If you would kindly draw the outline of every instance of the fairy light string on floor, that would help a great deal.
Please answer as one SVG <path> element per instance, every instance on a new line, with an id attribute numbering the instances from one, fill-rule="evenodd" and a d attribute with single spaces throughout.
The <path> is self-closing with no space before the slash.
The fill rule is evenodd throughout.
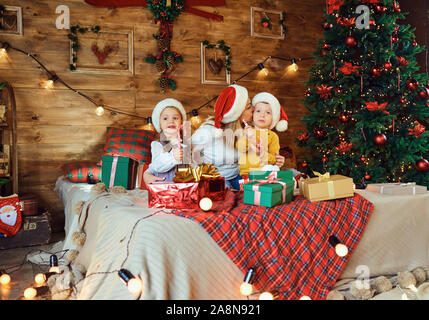
<path id="1" fill-rule="evenodd" d="M 41 66 L 43 70 L 47 73 L 48 79 L 40 83 L 41 87 L 48 89 L 53 89 L 56 82 L 60 83 L 70 90 L 84 98 L 94 105 L 96 106 L 95 111 L 96 115 L 101 116 L 105 113 L 105 110 L 110 111 L 112 115 L 119 114 L 146 120 L 146 124 L 144 129 L 154 130 L 151 117 L 147 117 L 119 110 L 108 105 L 97 102 L 91 97 L 70 86 L 55 73 L 47 69 L 41 61 L 33 55 L 21 49 L 13 47 L 7 42 L 0 41 L 1 48 L 0 49 L 0 59 L 6 56 L 8 50 L 13 50 L 24 54 L 31 58 Z M 258 70 L 268 77 L 269 72 L 264 64 L 269 60 L 275 59 L 290 62 L 290 67 L 294 72 L 298 72 L 298 67 L 297 62 L 301 61 L 315 59 L 312 57 L 306 57 L 302 58 L 290 57 L 269 56 L 259 63 L 246 73 L 242 75 L 232 82 L 232 84 L 236 84 L 240 80 L 247 76 L 256 70 Z M 208 106 L 212 102 L 217 99 L 217 95 L 206 102 L 186 113 L 191 116 L 191 121 L 200 122 L 198 111 L 204 107 Z"/>

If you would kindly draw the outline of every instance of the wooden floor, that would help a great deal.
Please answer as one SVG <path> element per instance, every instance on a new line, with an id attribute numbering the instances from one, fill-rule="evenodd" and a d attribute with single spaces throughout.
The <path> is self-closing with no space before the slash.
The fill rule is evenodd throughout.
<path id="1" fill-rule="evenodd" d="M 7 286 L 0 285 L 0 300 L 19 300 L 23 299 L 23 291 L 27 288 L 34 282 L 34 276 L 38 273 L 43 272 L 47 272 L 49 267 L 46 265 L 39 265 L 26 261 L 26 256 L 31 253 L 35 253 L 39 250 L 45 250 L 51 247 L 53 243 L 64 240 L 64 232 L 53 233 L 49 244 L 40 246 L 35 246 L 3 250 L 0 250 L 0 269 L 6 269 L 11 277 L 11 283 Z"/>

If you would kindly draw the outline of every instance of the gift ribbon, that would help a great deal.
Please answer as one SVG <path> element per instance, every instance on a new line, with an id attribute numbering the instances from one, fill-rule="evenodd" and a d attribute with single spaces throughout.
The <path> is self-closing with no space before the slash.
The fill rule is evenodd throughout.
<path id="1" fill-rule="evenodd" d="M 214 167 L 210 164 L 203 164 L 193 168 L 189 166 L 184 167 L 180 168 L 176 171 L 175 176 L 173 179 L 174 182 L 197 182 L 201 180 L 201 178 L 215 178 L 221 176 L 218 172 L 216 167 Z"/>
<path id="2" fill-rule="evenodd" d="M 114 186 L 114 182 L 116 173 L 116 169 L 118 161 L 118 156 L 116 155 L 112 156 L 114 157 L 113 159 L 111 173 L 109 184 L 109 188 L 112 188 Z"/>
<path id="3" fill-rule="evenodd" d="M 259 190 L 259 186 L 261 185 L 273 183 L 278 183 L 282 185 L 282 203 L 286 202 L 285 201 L 286 193 L 286 183 L 275 177 L 277 177 L 277 173 L 276 172 L 272 172 L 268 176 L 266 180 L 251 180 L 251 182 L 258 182 L 252 186 L 252 191 L 254 191 L 254 205 L 260 205 L 261 196 L 261 192 Z"/>
<path id="4" fill-rule="evenodd" d="M 313 171 L 313 174 L 317 176 L 318 176 L 319 181 L 329 181 L 330 177 L 330 173 L 328 172 L 327 172 L 324 174 L 322 174 L 318 172 Z"/>
<path id="5" fill-rule="evenodd" d="M 318 181 L 321 182 L 327 182 L 328 192 L 329 197 L 331 198 L 335 196 L 334 184 L 333 181 L 330 180 L 330 173 L 328 172 L 324 173 L 326 174 L 321 174 L 318 172 L 313 171 L 313 172 L 317 177 L 318 175 Z"/>

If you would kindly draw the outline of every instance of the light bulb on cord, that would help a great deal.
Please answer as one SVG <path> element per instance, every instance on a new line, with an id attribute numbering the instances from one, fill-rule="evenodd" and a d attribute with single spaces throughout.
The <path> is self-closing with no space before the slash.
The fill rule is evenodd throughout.
<path id="1" fill-rule="evenodd" d="M 348 250 L 347 246 L 346 246 L 339 241 L 339 239 L 332 235 L 331 235 L 328 240 L 332 247 L 334 247 L 335 251 L 338 256 L 343 257 L 347 255 L 348 254 Z"/>
<path id="2" fill-rule="evenodd" d="M 140 294 L 143 288 L 143 284 L 141 280 L 135 277 L 134 276 L 131 272 L 126 269 L 120 269 L 118 272 L 119 277 L 122 279 L 127 286 L 129 291 L 132 293 L 136 294 Z"/>
<path id="3" fill-rule="evenodd" d="M 24 298 L 28 300 L 30 300 L 34 299 L 37 295 L 37 290 L 31 287 L 24 290 Z"/>
<path id="4" fill-rule="evenodd" d="M 208 211 L 211 210 L 213 203 L 211 199 L 207 197 L 205 197 L 201 199 L 199 203 L 200 208 L 204 211 Z"/>
<path id="5" fill-rule="evenodd" d="M 46 279 L 47 279 L 45 274 L 41 273 L 37 274 L 36 274 L 34 278 L 36 284 L 41 285 L 43 285 L 45 283 Z"/>
<path id="6" fill-rule="evenodd" d="M 147 124 L 143 125 L 142 128 L 144 130 L 152 131 L 154 132 L 156 131 L 155 128 L 152 123 L 152 119 L 153 118 L 149 117 L 147 119 Z"/>
<path id="7" fill-rule="evenodd" d="M 54 84 L 57 79 L 58 81 L 58 76 L 56 74 L 52 74 L 50 78 L 48 80 L 44 81 L 41 82 L 41 86 L 45 88 L 46 89 L 52 89 L 54 88 Z"/>
<path id="8" fill-rule="evenodd" d="M 10 275 L 7 274 L 4 270 L 0 270 L 0 284 L 3 285 L 8 285 L 10 283 L 11 279 Z"/>
<path id="9" fill-rule="evenodd" d="M 277 291 L 273 291 L 269 292 L 264 292 L 259 296 L 259 300 L 274 300 L 278 298 L 279 294 Z"/>
<path id="10" fill-rule="evenodd" d="M 297 72 L 298 70 L 298 65 L 296 63 L 296 59 L 294 58 L 293 57 L 291 61 L 292 65 L 293 71 Z"/>
<path id="11" fill-rule="evenodd" d="M 257 66 L 265 76 L 268 76 L 269 73 L 267 68 L 264 67 L 263 63 L 259 63 Z"/>
<path id="12" fill-rule="evenodd" d="M 202 120 L 199 115 L 197 110 L 193 109 L 195 110 L 192 110 L 192 116 L 190 120 L 191 122 L 191 127 L 193 131 L 197 130 L 202 123 Z"/>
<path id="13" fill-rule="evenodd" d="M 2 48 L 0 50 L 0 58 L 6 57 L 7 55 L 7 50 L 10 46 L 7 42 L 3 42 L 2 44 Z"/>
<path id="14" fill-rule="evenodd" d="M 104 110 L 103 106 L 98 106 L 95 111 L 95 112 L 97 115 L 98 116 L 102 116 L 104 114 Z"/>
<path id="15" fill-rule="evenodd" d="M 61 273 L 60 272 L 58 264 L 58 259 L 56 255 L 54 254 L 53 253 L 50 257 L 50 267 L 49 272 Z"/>
<path id="16" fill-rule="evenodd" d="M 243 283 L 240 286 L 240 293 L 245 296 L 249 296 L 253 291 L 253 287 L 252 285 L 254 278 L 255 274 L 255 270 L 254 268 L 250 268 L 247 272 L 244 279 Z"/>

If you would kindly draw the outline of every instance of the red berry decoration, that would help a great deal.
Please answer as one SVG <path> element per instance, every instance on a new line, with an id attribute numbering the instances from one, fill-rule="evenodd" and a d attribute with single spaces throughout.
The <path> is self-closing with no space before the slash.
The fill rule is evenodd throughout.
<path id="1" fill-rule="evenodd" d="M 326 22 L 322 23 L 322 28 L 325 30 L 329 30 L 333 28 L 333 24 L 331 23 Z"/>
<path id="2" fill-rule="evenodd" d="M 326 50 L 330 50 L 331 49 L 331 45 L 329 43 L 325 42 L 323 42 L 322 47 L 322 49 Z"/>
<path id="3" fill-rule="evenodd" d="M 268 22 L 264 22 L 263 21 L 262 26 L 266 28 L 267 26 L 268 28 Z"/>
<path id="4" fill-rule="evenodd" d="M 357 42 L 355 38 L 351 36 L 348 36 L 345 40 L 346 45 L 349 47 L 355 47 L 357 44 Z"/>
<path id="5" fill-rule="evenodd" d="M 381 75 L 381 69 L 377 66 L 373 66 L 370 68 L 370 72 L 372 76 L 377 77 Z"/>
<path id="6" fill-rule="evenodd" d="M 387 8 L 381 5 L 377 5 L 375 8 L 377 13 L 382 13 L 386 12 Z"/>
<path id="7" fill-rule="evenodd" d="M 406 88 L 411 91 L 415 91 L 418 87 L 418 81 L 414 79 L 408 79 L 406 82 Z"/>
<path id="8" fill-rule="evenodd" d="M 337 94 L 343 93 L 343 89 L 339 87 L 337 88 L 333 91 Z"/>
<path id="9" fill-rule="evenodd" d="M 419 97 L 420 98 L 424 100 L 428 98 L 428 94 L 427 90 L 422 90 L 424 91 L 420 91 L 418 95 Z"/>
<path id="10" fill-rule="evenodd" d="M 338 115 L 340 116 L 338 117 L 341 122 L 343 123 L 347 123 L 350 119 L 350 115 L 346 112 L 342 112 Z"/>
<path id="11" fill-rule="evenodd" d="M 421 159 L 416 162 L 416 169 L 419 171 L 423 172 L 428 171 L 429 167 L 429 161 L 425 159 Z"/>
<path id="12" fill-rule="evenodd" d="M 408 102 L 407 101 L 403 96 L 400 100 L 400 103 L 404 105 Z"/>
<path id="13" fill-rule="evenodd" d="M 373 140 L 376 145 L 381 146 L 385 144 L 387 140 L 386 136 L 383 134 L 378 134 L 374 136 Z"/>
<path id="14" fill-rule="evenodd" d="M 316 127 L 316 128 L 313 129 L 313 133 L 316 139 L 322 140 L 326 138 L 327 134 L 325 130 L 321 128 Z"/>
<path id="15" fill-rule="evenodd" d="M 384 65 L 384 68 L 387 72 L 387 70 L 391 69 L 392 65 L 390 62 L 386 62 Z"/>
<path id="16" fill-rule="evenodd" d="M 328 160 L 328 159 L 325 155 L 323 158 L 322 156 L 322 160 L 325 164 Z"/>
<path id="17" fill-rule="evenodd" d="M 304 161 L 301 163 L 301 167 L 303 168 L 306 168 L 308 165 L 306 161 Z"/>
<path id="18" fill-rule="evenodd" d="M 398 43 L 399 41 L 399 37 L 397 35 L 393 35 L 392 38 L 392 42 L 394 43 Z"/>
<path id="19" fill-rule="evenodd" d="M 362 163 L 363 162 L 367 161 L 366 160 L 366 159 L 363 155 L 361 158 Z"/>
<path id="20" fill-rule="evenodd" d="M 412 46 L 415 47 L 419 44 L 414 40 L 412 43 Z"/>
<path id="21" fill-rule="evenodd" d="M 366 180 L 370 180 L 371 178 L 372 177 L 368 174 L 365 174 L 364 179 Z"/>

